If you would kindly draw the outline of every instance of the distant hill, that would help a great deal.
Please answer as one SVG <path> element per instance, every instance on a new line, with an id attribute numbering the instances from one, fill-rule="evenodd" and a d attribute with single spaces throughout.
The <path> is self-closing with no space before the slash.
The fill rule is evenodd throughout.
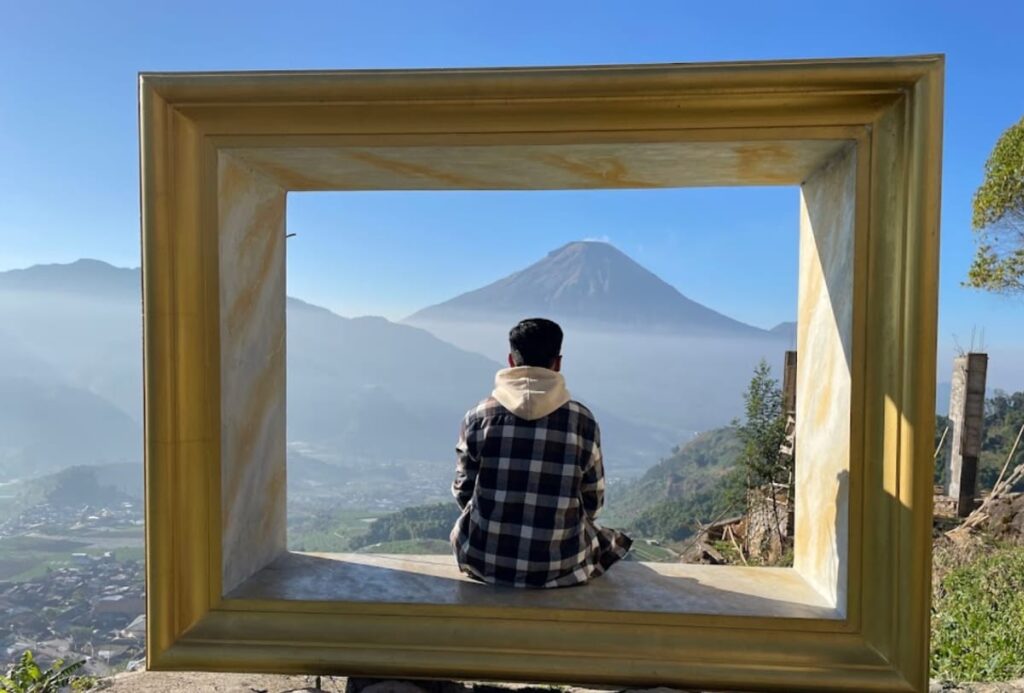
<path id="1" fill-rule="evenodd" d="M 680 539 L 689 534 L 694 521 L 708 522 L 714 514 L 725 509 L 723 501 L 727 499 L 733 474 L 742 451 L 742 445 L 733 427 L 727 427 L 704 432 L 676 448 L 672 455 L 651 468 L 640 478 L 629 485 L 610 500 L 608 512 L 610 520 L 638 531 L 642 536 L 652 538 Z"/>
<path id="2" fill-rule="evenodd" d="M 2 372 L 15 373 L 27 377 L 46 377 L 54 375 L 52 366 L 41 359 L 14 333 L 0 325 L 0 361 Z"/>
<path id="3" fill-rule="evenodd" d="M 343 483 L 351 479 L 353 475 L 350 471 L 342 467 L 305 456 L 292 450 L 287 451 L 287 482 L 289 491 L 315 491 L 322 488 Z"/>
<path id="4" fill-rule="evenodd" d="M 128 461 L 142 465 L 142 351 L 139 270 L 116 268 L 98 261 L 81 261 L 66 265 L 50 265 L 0 273 L 0 401 L 0 480 L 50 472 L 67 466 Z M 306 454 L 293 462 L 294 488 L 308 488 L 366 475 L 372 462 L 432 463 L 438 474 L 449 474 L 460 419 L 467 409 L 490 393 L 498 362 L 449 344 L 422 329 L 373 317 L 347 318 L 294 298 L 287 301 L 288 339 L 288 440 L 304 442 Z M 611 412 L 602 414 L 613 473 L 634 473 L 662 450 L 664 437 L 654 427 L 623 420 Z"/>
<path id="5" fill-rule="evenodd" d="M 0 519 L 16 514 L 20 511 L 40 503 L 47 503 L 52 505 L 78 507 L 89 505 L 99 507 L 108 506 L 123 502 L 140 503 L 143 496 L 143 476 L 141 466 L 137 464 L 122 464 L 74 466 L 38 477 L 14 482 L 0 488 Z"/>
<path id="6" fill-rule="evenodd" d="M 104 471 L 110 467 L 74 466 L 31 482 L 41 493 L 41 500 L 54 505 L 67 506 L 108 506 L 125 501 L 138 502 L 141 498 L 141 493 L 130 494 L 121 489 Z"/>
<path id="7" fill-rule="evenodd" d="M 440 321 L 455 322 L 493 321 L 512 322 L 526 317 L 539 316 L 605 329 L 668 332 L 696 336 L 762 336 L 764 331 L 728 317 L 690 299 L 607 242 L 579 241 L 558 248 L 536 263 L 479 289 L 462 294 L 442 303 L 422 309 L 404 321 L 411 324 L 429 324 Z"/>
<path id="8" fill-rule="evenodd" d="M 103 398 L 83 388 L 13 375 L 0 375 L 0 480 L 35 475 L 75 465 L 142 461 L 142 431 L 139 423 Z"/>
<path id="9" fill-rule="evenodd" d="M 466 352 L 439 340 L 424 330 L 374 317 L 349 319 L 296 299 L 288 299 L 288 401 L 289 439 L 313 442 L 340 450 L 355 458 L 377 458 L 383 455 L 409 459 L 439 458 L 448 462 L 457 436 L 459 420 L 468 408 L 490 391 L 497 364 L 477 354 Z"/>
<path id="10" fill-rule="evenodd" d="M 0 355 L 0 374 L 40 379 L 86 390 L 117 408 L 140 425 L 142 420 L 142 313 L 138 270 L 116 268 L 96 260 L 83 260 L 67 265 L 46 265 L 0 273 Z"/>
<path id="11" fill-rule="evenodd" d="M 792 349 L 796 349 L 797 329 L 797 323 L 795 322 L 783 322 L 778 324 L 769 330 L 770 333 L 784 339 L 789 341 Z"/>
<path id="12" fill-rule="evenodd" d="M 65 293 L 80 293 L 96 297 L 102 296 L 122 300 L 138 300 L 140 293 L 140 275 L 138 269 L 120 268 L 114 267 L 102 261 L 90 259 L 81 259 L 68 264 L 57 264 L 37 265 L 27 268 L 0 272 L 0 291 L 19 291 Z"/>
<path id="13" fill-rule="evenodd" d="M 112 267 L 102 262 L 85 260 L 66 265 L 49 265 L 0 273 L 0 383 L 0 479 L 75 465 L 141 459 L 142 342 L 139 271 Z M 466 409 L 489 392 L 497 364 L 447 344 L 422 330 L 376 318 L 347 319 L 294 299 L 288 301 L 288 367 L 289 437 L 346 452 L 353 460 L 438 457 L 448 462 L 457 434 L 458 423 Z"/>

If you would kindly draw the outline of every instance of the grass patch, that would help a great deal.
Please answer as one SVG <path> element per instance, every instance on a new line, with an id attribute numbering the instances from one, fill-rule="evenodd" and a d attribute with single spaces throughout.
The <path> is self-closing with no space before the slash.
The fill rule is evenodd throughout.
<path id="1" fill-rule="evenodd" d="M 71 554 L 31 552 L 22 552 L 18 553 L 11 553 L 0 557 L 0 578 L 13 582 L 21 582 L 31 580 L 46 574 L 47 569 L 67 561 Z"/>
<path id="2" fill-rule="evenodd" d="M 131 545 L 131 546 L 116 547 L 109 549 L 91 549 L 86 552 L 93 556 L 101 556 L 108 551 L 112 553 L 118 562 L 137 561 L 145 561 L 145 550 L 144 546 Z"/>
<path id="3" fill-rule="evenodd" d="M 133 526 L 131 527 L 97 528 L 85 528 L 73 531 L 73 536 L 85 538 L 116 539 L 131 539 L 138 538 L 140 541 L 144 536 L 144 528 L 141 526 Z"/>
<path id="4" fill-rule="evenodd" d="M 48 569 L 53 569 L 69 565 L 71 558 L 71 552 L 24 552 L 0 557 L 0 579 L 16 582 L 28 581 L 45 575 Z M 91 548 L 81 551 L 89 555 L 98 557 L 109 551 L 115 555 L 116 560 L 120 562 L 131 561 L 143 561 L 145 557 L 144 547 L 139 546 L 127 546 L 108 549 Z"/>
<path id="5" fill-rule="evenodd" d="M 373 522 L 389 513 L 372 510 L 362 510 L 341 509 L 328 511 L 319 511 L 295 518 L 289 518 L 288 535 L 288 545 L 291 550 L 330 553 L 351 551 L 353 541 L 366 534 Z"/>
<path id="6" fill-rule="evenodd" d="M 89 542 L 83 542 L 67 539 L 46 538 L 36 537 L 29 535 L 20 535 L 0 539 L 0 560 L 8 552 L 18 552 L 27 551 L 41 553 L 75 552 L 83 547 L 89 546 Z"/>
<path id="7" fill-rule="evenodd" d="M 988 555 L 950 570 L 941 580 L 937 588 L 932 613 L 932 636 L 931 673 L 933 677 L 955 681 L 1005 681 L 1024 676 L 1024 549 L 1015 547 L 999 549 Z"/>
<path id="8" fill-rule="evenodd" d="M 46 538 L 27 535 L 0 538 L 0 580 L 19 582 L 30 580 L 45 575 L 48 568 L 54 568 L 69 564 L 73 553 L 81 552 L 93 556 L 101 556 L 108 551 L 113 552 L 118 561 L 137 560 L 144 560 L 144 547 L 138 544 L 110 547 L 95 546 L 90 541 L 78 541 L 66 538 Z M 124 540 L 129 541 L 135 537 L 117 537 Z"/>
<path id="9" fill-rule="evenodd" d="M 12 580 L 31 570 L 42 560 L 33 556 L 19 556 L 17 557 L 0 557 L 0 580 Z"/>
<path id="10" fill-rule="evenodd" d="M 81 550 L 90 544 L 66 539 L 40 538 L 29 536 L 15 536 L 0 539 L 0 580 L 23 581 L 45 574 L 47 567 L 60 560 L 68 560 L 70 554 Z"/>

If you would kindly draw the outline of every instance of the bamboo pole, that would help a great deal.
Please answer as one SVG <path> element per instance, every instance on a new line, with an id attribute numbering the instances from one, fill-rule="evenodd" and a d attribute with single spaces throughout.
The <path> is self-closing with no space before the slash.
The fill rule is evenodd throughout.
<path id="1" fill-rule="evenodd" d="M 992 489 L 990 496 L 998 490 L 1006 472 L 1015 454 L 1024 433 L 1024 424 L 1022 424 L 1009 454 Z"/>
<path id="2" fill-rule="evenodd" d="M 947 424 L 944 430 L 937 446 L 933 455 L 933 460 L 937 459 L 940 453 L 950 428 Z"/>

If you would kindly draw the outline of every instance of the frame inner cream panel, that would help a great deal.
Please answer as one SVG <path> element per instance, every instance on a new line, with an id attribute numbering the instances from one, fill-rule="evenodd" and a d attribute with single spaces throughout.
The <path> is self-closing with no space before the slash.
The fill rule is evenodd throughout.
<path id="1" fill-rule="evenodd" d="M 218 168 L 221 382 L 222 590 L 229 591 L 286 550 L 286 447 L 285 192 L 272 179 L 221 153 Z"/>
<path id="2" fill-rule="evenodd" d="M 794 568 L 844 614 L 846 610 L 849 536 L 849 498 L 853 345 L 854 256 L 857 156 L 852 145 L 812 175 L 801 187 L 798 316 L 798 342 L 795 485 L 796 489 Z"/>

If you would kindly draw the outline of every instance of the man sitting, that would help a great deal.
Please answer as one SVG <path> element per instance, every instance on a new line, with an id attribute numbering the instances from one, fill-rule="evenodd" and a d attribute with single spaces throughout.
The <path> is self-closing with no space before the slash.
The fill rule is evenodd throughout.
<path id="1" fill-rule="evenodd" d="M 510 332 L 509 368 L 497 372 L 493 394 L 468 412 L 463 420 L 457 447 L 457 467 L 453 491 L 462 513 L 450 536 L 459 567 L 472 578 L 493 584 L 521 587 L 548 588 L 581 584 L 601 574 L 625 555 L 633 541 L 622 533 L 596 525 L 595 518 L 602 507 L 605 485 L 598 424 L 587 407 L 571 399 L 560 371 L 563 333 L 558 324 L 542 318 L 521 321 Z"/>

